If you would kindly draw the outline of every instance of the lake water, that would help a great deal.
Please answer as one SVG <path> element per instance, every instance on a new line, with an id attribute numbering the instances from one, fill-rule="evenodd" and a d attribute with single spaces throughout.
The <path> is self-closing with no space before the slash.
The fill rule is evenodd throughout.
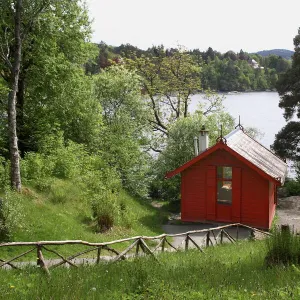
<path id="1" fill-rule="evenodd" d="M 223 104 L 227 112 L 231 114 L 235 118 L 237 123 L 239 114 L 241 118 L 241 124 L 245 127 L 255 127 L 261 131 L 264 135 L 259 141 L 266 147 L 270 149 L 270 145 L 274 143 L 275 136 L 282 127 L 286 125 L 286 122 L 283 116 L 283 110 L 278 107 L 280 98 L 277 92 L 250 92 L 252 93 L 229 94 L 224 94 L 225 98 Z M 199 102 L 202 97 L 201 93 L 196 95 L 192 96 L 192 101 L 190 107 L 191 112 L 195 111 Z"/>

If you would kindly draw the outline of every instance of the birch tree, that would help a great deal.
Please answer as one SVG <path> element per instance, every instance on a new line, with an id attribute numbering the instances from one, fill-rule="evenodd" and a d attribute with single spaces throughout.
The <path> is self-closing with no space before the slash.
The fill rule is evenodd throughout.
<path id="1" fill-rule="evenodd" d="M 21 186 L 19 159 L 19 152 L 22 156 L 27 151 L 36 150 L 37 135 L 44 135 L 47 129 L 59 126 L 58 130 L 66 130 L 75 129 L 69 135 L 75 131 L 79 134 L 76 140 L 86 140 L 87 133 L 83 134 L 76 127 L 85 128 L 90 126 L 90 121 L 86 121 L 86 113 L 99 108 L 91 102 L 87 104 L 89 95 L 85 98 L 86 94 L 92 94 L 89 79 L 84 77 L 83 64 L 94 55 L 93 45 L 88 43 L 91 30 L 87 12 L 83 1 L 51 0 L 1 0 L 0 5 L 1 16 L 0 23 L 0 74 L 10 92 L 6 102 L 1 104 L 7 112 L 8 125 L 9 148 L 11 163 L 11 186 L 20 192 Z M 80 86 L 82 81 L 84 86 Z"/>
<path id="2" fill-rule="evenodd" d="M 17 113 L 16 109 L 17 103 L 17 94 L 19 89 L 20 73 L 22 62 L 22 49 L 30 30 L 40 14 L 49 5 L 49 1 L 44 1 L 2 0 L 0 8 L 1 12 L 0 35 L 1 75 L 7 83 L 9 90 L 7 104 L 8 136 L 9 142 L 9 148 L 11 167 L 11 187 L 21 192 L 20 158 L 19 153 L 17 131 Z"/>
<path id="3" fill-rule="evenodd" d="M 12 187 L 19 191 L 21 190 L 21 182 L 20 167 L 17 135 L 16 126 L 16 95 L 18 90 L 18 86 L 21 62 L 22 40 L 21 24 L 22 20 L 22 13 L 23 5 L 22 0 L 18 0 L 13 2 L 7 1 L 2 2 L 3 7 L 0 10 L 7 14 L 9 10 L 13 11 L 13 25 L 14 29 L 13 33 L 9 32 L 9 28 L 4 26 L 5 24 L 2 18 L 1 51 L 1 58 L 9 72 L 9 86 L 10 90 L 8 96 L 7 108 L 8 124 L 9 147 L 11 166 L 11 183 Z M 13 44 L 11 44 L 11 39 L 13 39 Z M 10 53 L 12 49 L 13 54 Z"/>

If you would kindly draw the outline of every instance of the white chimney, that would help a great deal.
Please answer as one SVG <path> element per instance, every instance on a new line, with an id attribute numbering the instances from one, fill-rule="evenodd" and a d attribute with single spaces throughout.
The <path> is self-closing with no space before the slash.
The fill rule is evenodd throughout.
<path id="1" fill-rule="evenodd" d="M 199 139 L 199 153 L 201 153 L 207 149 L 209 145 L 209 140 L 208 133 L 209 131 L 205 129 L 205 126 L 203 125 L 200 132 Z"/>
<path id="2" fill-rule="evenodd" d="M 196 137 L 194 137 L 194 147 L 195 157 L 198 156 L 199 152 L 198 145 L 198 138 Z"/>

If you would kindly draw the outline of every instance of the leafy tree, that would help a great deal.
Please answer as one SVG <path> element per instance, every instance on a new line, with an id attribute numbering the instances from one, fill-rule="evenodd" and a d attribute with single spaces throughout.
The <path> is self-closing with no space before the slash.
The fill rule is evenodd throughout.
<path id="1" fill-rule="evenodd" d="M 143 195 L 147 194 L 147 179 L 148 165 L 150 157 L 146 152 L 148 148 L 149 124 L 147 121 L 147 109 L 146 104 L 143 100 L 140 91 L 139 77 L 134 73 L 129 71 L 121 66 L 114 66 L 107 69 L 96 77 L 96 89 L 97 97 L 103 109 L 103 115 L 104 127 L 100 133 L 101 138 L 100 147 L 102 152 L 101 156 L 112 166 L 119 172 L 124 186 L 132 192 L 136 194 Z"/>
<path id="2" fill-rule="evenodd" d="M 59 127 L 67 132 L 73 127 L 73 133 L 82 126 L 84 122 L 89 122 L 90 118 L 83 117 L 86 105 L 78 106 L 74 105 L 77 99 L 84 97 L 78 84 L 83 75 L 83 65 L 93 54 L 93 46 L 87 42 L 91 31 L 86 10 L 80 1 L 35 0 L 25 1 L 18 0 L 14 1 L 2 0 L 1 5 L 2 16 L 1 21 L 1 75 L 10 91 L 8 105 L 3 104 L 2 109 L 8 111 L 9 135 L 12 172 L 12 185 L 19 191 L 21 187 L 18 163 L 19 155 L 18 150 L 17 133 L 19 137 L 19 146 L 22 154 L 29 150 L 33 150 L 36 144 L 31 142 L 38 139 L 38 131 L 42 135 L 48 132 L 53 125 L 55 131 Z M 73 117 L 74 107 L 78 110 L 72 121 L 69 117 Z M 85 137 L 90 134 L 85 133 L 80 136 Z M 85 103 L 90 110 L 91 105 Z M 92 90 L 85 85 L 88 91 Z M 45 117 L 42 122 L 41 116 Z M 71 79 L 75 80 L 70 83 Z"/>
<path id="3" fill-rule="evenodd" d="M 28 29 L 23 43 L 22 60 L 17 97 L 17 130 L 19 138 L 19 145 L 22 156 L 27 151 L 36 150 L 40 137 L 53 131 L 60 130 L 64 131 L 67 139 L 72 139 L 77 142 L 86 142 L 91 140 L 91 135 L 96 133 L 94 129 L 89 131 L 99 120 L 99 115 L 93 114 L 93 110 L 97 112 L 99 108 L 92 98 L 93 89 L 91 80 L 84 76 L 83 65 L 96 54 L 96 47 L 88 42 L 91 31 L 90 24 L 86 10 L 80 1 L 58 1 L 54 0 L 44 1 L 33 0 L 25 2 L 23 26 Z M 44 5 L 35 16 L 34 23 L 30 18 L 30 13 L 41 7 L 38 5 Z M 7 70 L 3 70 L 3 77 L 8 84 Z M 7 29 L 11 29 L 8 22 Z"/>
<path id="4" fill-rule="evenodd" d="M 146 96 L 147 105 L 151 114 L 148 115 L 148 121 L 151 125 L 153 133 L 152 143 L 151 148 L 155 151 L 160 152 L 164 144 L 164 139 L 168 134 L 169 126 L 178 119 L 187 117 L 189 104 L 191 100 L 190 96 L 198 92 L 201 88 L 200 75 L 199 77 L 200 67 L 196 65 L 192 57 L 185 51 L 181 48 L 177 49 L 171 49 L 167 55 L 164 55 L 160 49 L 157 53 L 162 53 L 157 56 L 143 56 L 128 60 L 126 64 L 128 68 L 136 71 L 140 77 L 140 81 L 142 86 L 142 90 Z"/>
<path id="5" fill-rule="evenodd" d="M 276 154 L 285 159 L 289 159 L 295 161 L 300 161 L 300 153 L 299 149 L 300 145 L 300 122 L 294 121 L 290 121 L 287 125 L 282 128 L 276 135 L 275 140 L 272 146 L 272 148 L 276 153 Z"/>
<path id="6" fill-rule="evenodd" d="M 201 89 L 201 85 L 199 76 L 200 68 L 194 64 L 192 57 L 183 51 L 176 51 L 173 56 L 160 57 L 142 57 L 127 61 L 129 67 L 137 71 L 141 78 L 141 82 L 143 89 L 147 96 L 148 100 L 148 105 L 152 113 L 152 117 L 148 120 L 152 123 L 153 130 L 160 131 L 163 135 L 168 135 L 168 125 L 181 117 L 187 117 L 188 113 L 188 107 L 190 100 L 190 96 Z"/>
<path id="7" fill-rule="evenodd" d="M 45 4 L 43 3 L 32 9 L 34 10 L 27 9 L 30 7 L 23 6 L 23 0 L 17 0 L 15 1 L 2 1 L 0 7 L 2 14 L 0 26 L 1 30 L 0 38 L 1 52 L 1 76 L 7 81 L 9 90 L 7 105 L 8 131 L 10 160 L 11 164 L 11 186 L 19 192 L 21 189 L 21 181 L 19 155 L 17 132 L 17 114 L 16 110 L 17 98 L 17 94 L 19 87 L 19 83 L 22 54 L 22 46 L 29 27 L 26 23 L 25 13 L 30 16 L 29 20 L 32 24 L 36 19 L 35 14 L 39 14 L 44 8 Z"/>
<path id="8" fill-rule="evenodd" d="M 229 51 L 224 54 L 224 58 L 229 58 L 233 61 L 235 61 L 239 58 L 238 57 L 236 53 L 232 51 Z"/>
<path id="9" fill-rule="evenodd" d="M 294 39 L 295 52 L 292 58 L 292 64 L 291 68 L 285 73 L 280 76 L 277 85 L 277 89 L 281 99 L 279 105 L 279 107 L 283 108 L 285 112 L 284 111 L 284 116 L 287 120 L 291 119 L 295 112 L 297 112 L 297 117 L 300 118 L 300 27 L 298 33 Z"/>

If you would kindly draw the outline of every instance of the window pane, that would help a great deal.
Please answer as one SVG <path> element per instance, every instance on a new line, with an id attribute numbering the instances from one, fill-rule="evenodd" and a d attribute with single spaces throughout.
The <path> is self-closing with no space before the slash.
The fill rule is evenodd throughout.
<path id="1" fill-rule="evenodd" d="M 226 167 L 218 166 L 217 169 L 217 177 L 220 178 L 228 179 L 232 179 L 232 167 Z"/>
<path id="2" fill-rule="evenodd" d="M 224 181 L 218 180 L 217 191 L 217 200 L 219 204 L 229 204 L 229 206 L 232 202 L 232 181 Z"/>
<path id="3" fill-rule="evenodd" d="M 228 179 L 232 179 L 232 168 L 230 167 L 223 167 L 223 178 Z"/>

